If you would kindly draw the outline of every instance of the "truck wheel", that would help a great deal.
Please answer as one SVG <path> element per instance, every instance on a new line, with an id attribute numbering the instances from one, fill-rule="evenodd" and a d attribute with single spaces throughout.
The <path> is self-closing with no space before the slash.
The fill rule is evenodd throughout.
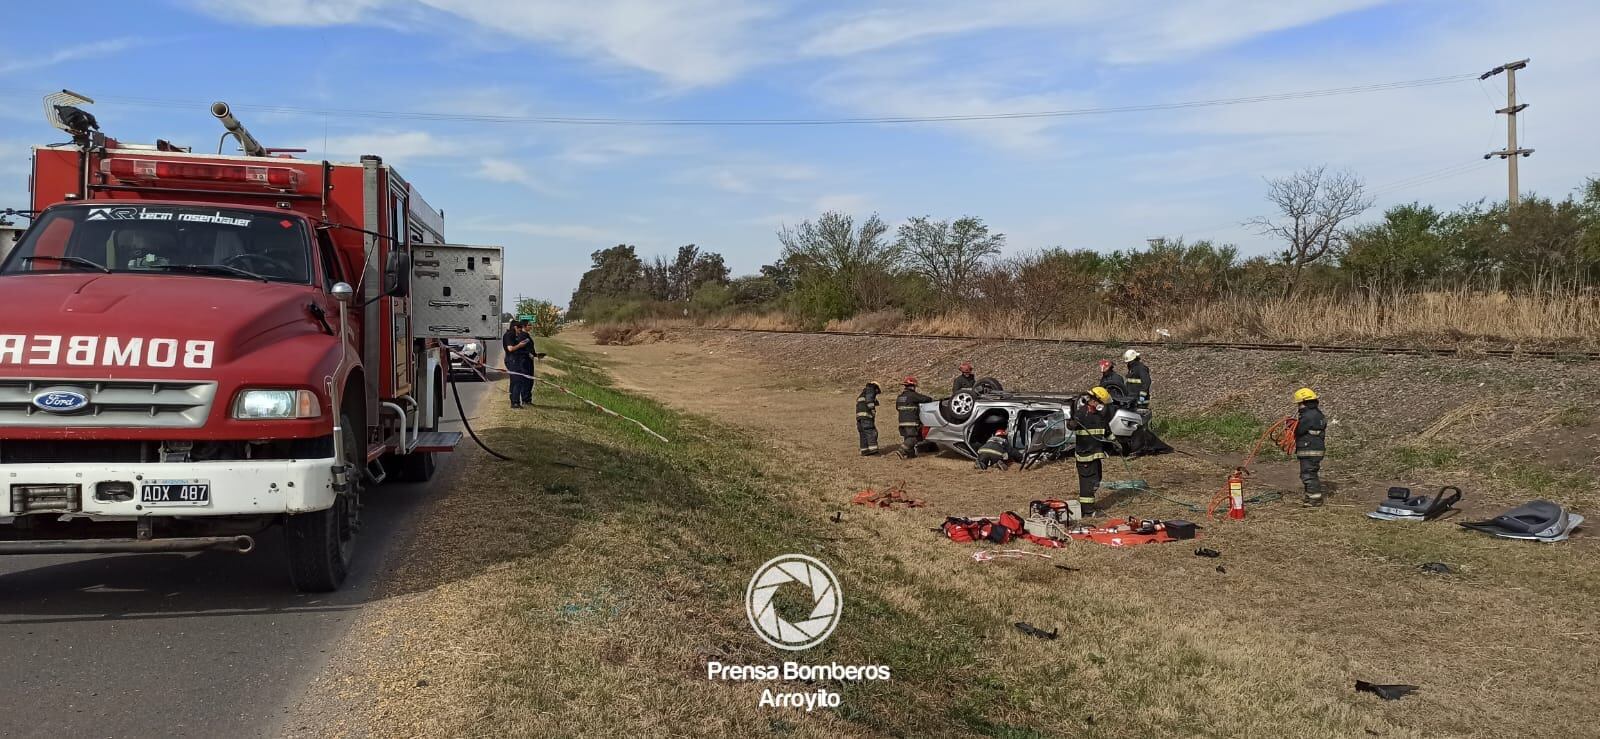
<path id="1" fill-rule="evenodd" d="M 437 470 L 433 452 L 417 452 L 412 454 L 387 456 L 384 460 L 385 468 L 397 481 L 413 483 L 430 481 Z M 436 431 L 439 421 L 443 419 L 445 387 L 443 381 L 436 378 L 435 383 L 433 417 L 434 423 L 419 430 L 425 432 Z"/>
<path id="2" fill-rule="evenodd" d="M 392 463 L 392 473 L 397 481 L 413 483 L 418 482 L 427 482 L 432 478 L 436 470 L 436 465 L 433 453 L 429 452 L 417 452 L 412 454 L 392 456 L 387 462 Z"/>
<path id="3" fill-rule="evenodd" d="M 338 589 L 347 577 L 354 550 L 354 537 L 359 524 L 359 489 L 364 464 L 357 461 L 364 457 L 348 414 L 341 414 L 346 464 L 350 466 L 348 492 L 336 495 L 334 504 L 326 510 L 288 516 L 284 525 L 292 581 L 297 590 L 304 592 L 330 592 Z"/>

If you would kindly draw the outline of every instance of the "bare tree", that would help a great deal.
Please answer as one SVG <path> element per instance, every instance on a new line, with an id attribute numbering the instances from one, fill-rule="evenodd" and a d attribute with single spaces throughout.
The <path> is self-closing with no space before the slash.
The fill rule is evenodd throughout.
<path id="1" fill-rule="evenodd" d="M 1285 298 L 1292 298 L 1297 294 L 1305 268 L 1322 260 L 1342 247 L 1347 236 L 1343 224 L 1371 207 L 1372 199 L 1366 195 L 1364 181 L 1348 170 L 1329 171 L 1325 165 L 1309 168 L 1282 178 L 1269 180 L 1268 198 L 1278 209 L 1279 217 L 1259 217 L 1245 223 L 1259 228 L 1262 235 L 1274 236 L 1286 245 L 1281 258 L 1289 266 L 1284 289 Z"/>
<path id="2" fill-rule="evenodd" d="M 784 225 L 778 233 L 785 261 L 818 273 L 849 291 L 859 310 L 877 310 L 887 305 L 889 297 L 889 278 L 900 259 L 901 251 L 898 246 L 885 240 L 888 228 L 875 213 L 863 220 L 857 228 L 852 216 L 830 211 L 822 214 L 815 223 L 806 220 L 794 229 Z"/>
<path id="3" fill-rule="evenodd" d="M 1004 234 L 992 234 L 979 218 L 968 216 L 954 222 L 934 221 L 927 217 L 915 217 L 899 227 L 897 243 L 904 253 L 911 270 L 922 275 L 947 299 L 964 299 L 972 297 L 977 278 L 986 262 L 999 254 L 1005 242 Z"/>

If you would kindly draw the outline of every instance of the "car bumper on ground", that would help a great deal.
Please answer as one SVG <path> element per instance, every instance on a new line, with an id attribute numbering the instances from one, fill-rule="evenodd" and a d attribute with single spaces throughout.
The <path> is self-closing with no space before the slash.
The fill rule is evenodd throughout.
<path id="1" fill-rule="evenodd" d="M 334 501 L 333 478 L 334 458 L 302 460 L 242 460 L 170 463 L 7 464 L 0 467 L 0 517 L 45 513 L 111 517 L 197 517 L 302 513 L 330 508 Z"/>

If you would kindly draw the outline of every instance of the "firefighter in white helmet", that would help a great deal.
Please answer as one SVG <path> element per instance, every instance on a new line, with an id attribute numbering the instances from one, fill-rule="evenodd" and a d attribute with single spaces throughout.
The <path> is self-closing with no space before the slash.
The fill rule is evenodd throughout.
<path id="1" fill-rule="evenodd" d="M 1122 357 L 1126 365 L 1125 379 L 1128 396 L 1135 409 L 1147 417 L 1152 386 L 1149 368 L 1145 365 L 1140 354 L 1137 350 L 1130 348 L 1125 351 Z"/>

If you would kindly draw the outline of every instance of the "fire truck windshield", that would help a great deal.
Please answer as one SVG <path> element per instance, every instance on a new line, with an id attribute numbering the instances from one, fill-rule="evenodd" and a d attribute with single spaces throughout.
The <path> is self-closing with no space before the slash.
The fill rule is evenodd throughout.
<path id="1" fill-rule="evenodd" d="M 43 214 L 0 267 L 0 274 L 75 271 L 166 274 L 251 279 L 305 284 L 311 282 L 308 224 L 296 215 L 185 205 L 87 206 L 58 207 Z"/>

